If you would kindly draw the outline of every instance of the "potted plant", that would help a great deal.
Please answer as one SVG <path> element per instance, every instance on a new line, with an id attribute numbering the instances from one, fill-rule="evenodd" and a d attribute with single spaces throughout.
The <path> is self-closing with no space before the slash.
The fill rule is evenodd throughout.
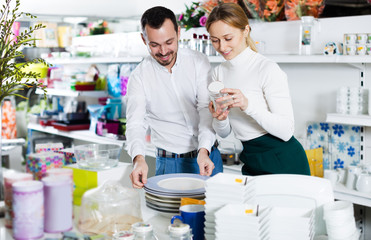
<path id="1" fill-rule="evenodd" d="M 35 43 L 36 39 L 33 38 L 34 31 L 44 28 L 43 24 L 37 24 L 23 31 L 18 34 L 14 33 L 12 29 L 16 22 L 20 17 L 24 17 L 32 19 L 37 18 L 34 15 L 18 11 L 20 4 L 20 0 L 16 0 L 12 4 L 12 0 L 2 0 L 2 8 L 0 14 L 0 53 L 1 57 L 0 62 L 0 83 L 1 87 L 0 94 L 0 106 L 1 106 L 5 98 L 9 96 L 18 96 L 23 98 L 27 98 L 17 93 L 16 91 L 36 86 L 42 88 L 44 91 L 44 97 L 46 92 L 45 87 L 40 86 L 43 84 L 37 81 L 41 74 L 25 70 L 30 64 L 41 63 L 48 65 L 43 59 L 38 58 L 21 63 L 16 63 L 15 58 L 25 58 L 21 51 L 23 47 L 35 47 Z M 2 126 L 1 121 L 2 115 L 0 107 L 0 180 L 2 183 L 1 133 Z"/>

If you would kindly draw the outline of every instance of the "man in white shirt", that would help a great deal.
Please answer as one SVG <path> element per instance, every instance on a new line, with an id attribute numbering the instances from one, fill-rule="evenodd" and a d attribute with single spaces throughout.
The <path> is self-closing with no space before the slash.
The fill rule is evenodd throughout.
<path id="1" fill-rule="evenodd" d="M 188 49 L 178 49 L 178 42 L 180 35 L 180 27 L 178 27 L 174 13 L 169 9 L 162 7 L 153 7 L 144 13 L 141 20 L 142 30 L 142 38 L 148 49 L 150 55 L 143 60 L 132 73 L 129 79 L 127 97 L 127 124 L 126 132 L 128 153 L 133 159 L 134 168 L 130 176 L 134 188 L 142 188 L 147 181 L 148 166 L 145 160 L 145 137 L 147 126 L 151 128 L 151 140 L 156 147 L 156 175 L 172 173 L 198 173 L 209 176 L 221 172 L 223 168 L 220 153 L 214 144 L 215 140 L 215 133 L 211 126 L 212 117 L 208 109 L 209 98 L 207 89 L 207 85 L 211 80 L 211 67 L 206 56 L 198 52 Z"/>

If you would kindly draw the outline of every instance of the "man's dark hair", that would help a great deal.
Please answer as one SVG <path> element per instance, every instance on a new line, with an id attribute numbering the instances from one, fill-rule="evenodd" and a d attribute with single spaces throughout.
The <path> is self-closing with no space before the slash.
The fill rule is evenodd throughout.
<path id="1" fill-rule="evenodd" d="M 157 29 L 159 29 L 163 24 L 166 19 L 170 19 L 172 22 L 174 26 L 175 31 L 178 32 L 178 27 L 175 15 L 170 9 L 160 6 L 156 6 L 145 11 L 141 18 L 141 22 L 142 32 L 145 33 L 145 26 L 148 25 L 152 28 Z"/>

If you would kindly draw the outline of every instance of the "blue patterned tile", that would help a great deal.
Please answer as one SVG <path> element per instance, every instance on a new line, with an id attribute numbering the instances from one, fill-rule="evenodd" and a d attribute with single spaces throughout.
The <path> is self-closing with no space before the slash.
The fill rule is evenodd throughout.
<path id="1" fill-rule="evenodd" d="M 311 149 L 319 147 L 323 147 L 323 163 L 324 169 L 331 169 L 344 168 L 350 165 L 356 165 L 360 162 L 361 136 L 361 126 L 356 126 L 348 125 L 317 122 L 310 122 L 307 126 L 307 148 Z"/>

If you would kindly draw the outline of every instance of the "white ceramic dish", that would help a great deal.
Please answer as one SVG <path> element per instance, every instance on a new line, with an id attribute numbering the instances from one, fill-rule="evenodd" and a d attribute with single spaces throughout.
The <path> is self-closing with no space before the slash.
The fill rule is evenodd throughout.
<path id="1" fill-rule="evenodd" d="M 150 199 L 147 199 L 146 197 L 146 202 L 147 202 L 156 206 L 160 207 L 175 208 L 179 209 L 180 205 L 180 203 L 165 203 L 154 201 Z"/>
<path id="2" fill-rule="evenodd" d="M 314 177 L 301 175 L 281 174 L 274 175 L 268 175 L 258 176 L 254 178 L 256 186 L 256 194 L 255 198 L 257 203 L 262 206 L 304 208 L 315 209 L 315 235 L 321 235 L 326 234 L 325 223 L 323 219 L 323 210 L 322 208 L 324 204 L 334 201 L 333 191 L 330 182 L 325 179 Z"/>
<path id="3" fill-rule="evenodd" d="M 144 188 L 153 192 L 161 193 L 165 193 L 169 195 L 177 194 L 186 195 L 188 194 L 197 195 L 203 194 L 205 191 L 205 182 L 209 177 L 196 174 L 185 173 L 183 174 L 168 174 L 160 175 L 148 178 L 147 183 Z"/>
<path id="4" fill-rule="evenodd" d="M 152 195 L 148 193 L 145 193 L 145 198 L 147 198 L 157 202 L 168 203 L 172 203 L 176 204 L 176 203 L 180 204 L 181 203 L 181 199 L 179 197 L 177 198 L 169 198 L 157 197 Z"/>

